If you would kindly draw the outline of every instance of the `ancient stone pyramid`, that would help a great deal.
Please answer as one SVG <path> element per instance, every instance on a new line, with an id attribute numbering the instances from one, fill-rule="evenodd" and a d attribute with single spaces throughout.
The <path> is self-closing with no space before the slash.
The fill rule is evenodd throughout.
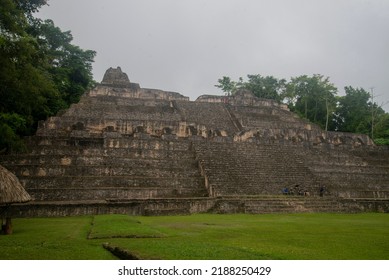
<path id="1" fill-rule="evenodd" d="M 241 212 L 248 213 L 326 211 L 387 211 L 389 190 L 389 149 L 376 147 L 368 136 L 347 133 L 325 132 L 317 126 L 299 118 L 288 110 L 286 106 L 270 100 L 258 99 L 247 91 L 239 91 L 235 96 L 200 96 L 195 102 L 178 93 L 142 88 L 138 84 L 130 82 L 126 74 L 119 69 L 109 68 L 106 73 L 101 84 L 83 95 L 79 103 L 73 105 L 66 111 L 41 123 L 35 136 L 28 139 L 30 153 L 4 156 L 0 157 L 0 163 L 15 173 L 34 201 L 12 209 L 31 215 L 64 215 L 114 213 L 145 214 L 164 214 L 206 212 Z M 281 194 L 287 187 L 289 196 Z"/>

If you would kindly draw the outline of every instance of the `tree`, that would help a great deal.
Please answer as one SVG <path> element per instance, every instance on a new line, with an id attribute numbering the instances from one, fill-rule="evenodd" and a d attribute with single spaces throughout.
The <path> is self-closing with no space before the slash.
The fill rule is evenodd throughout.
<path id="1" fill-rule="evenodd" d="M 18 9 L 18 3 L 24 4 L 20 1 L 13 1 L 1 0 L 8 5 L 2 6 L 3 12 L 12 16 L 13 24 L 10 24 L 6 19 L 7 17 L 0 19 L 1 24 L 0 37 L 0 84 L 2 85 L 0 89 L 0 114 L 4 116 L 0 119 L 3 129 L 15 129 L 6 122 L 6 114 L 17 114 L 19 118 L 23 118 L 25 123 L 24 130 L 18 129 L 15 133 L 14 138 L 18 135 L 27 135 L 33 132 L 33 127 L 37 120 L 46 117 L 50 114 L 50 109 L 47 101 L 55 98 L 57 94 L 53 83 L 42 66 L 43 58 L 39 50 L 39 46 L 36 39 L 28 33 L 29 29 L 28 21 L 23 10 Z M 26 7 L 28 13 L 33 9 L 31 5 Z"/>
<path id="2" fill-rule="evenodd" d="M 367 91 L 362 88 L 354 88 L 350 86 L 346 86 L 345 91 L 346 95 L 338 98 L 338 104 L 336 112 L 336 130 L 340 131 L 349 132 L 369 134 L 371 127 L 370 128 L 371 114 L 370 105 L 369 103 L 370 95 Z"/>
<path id="3" fill-rule="evenodd" d="M 80 96 L 93 82 L 91 71 L 95 52 L 89 50 L 85 51 L 71 44 L 72 37 L 69 31 L 63 32 L 49 20 L 44 22 L 33 17 L 33 13 L 47 2 L 43 0 L 0 0 L 0 60 L 0 132 L 2 136 L 0 143 L 0 151 L 21 150 L 21 137 L 35 133 L 37 122 L 57 113 L 61 109 L 68 107 L 72 103 L 77 102 Z M 24 125 L 15 125 L 17 123 Z"/>
<path id="4" fill-rule="evenodd" d="M 361 88 L 345 87 L 346 95 L 341 97 L 337 96 L 337 88 L 330 82 L 329 78 L 318 74 L 311 76 L 303 75 L 291 78 L 290 83 L 283 79 L 278 79 L 271 76 L 265 76 L 257 75 L 247 75 L 248 80 L 245 81 L 240 77 L 238 83 L 225 76 L 218 80 L 219 84 L 214 86 L 222 89 L 228 95 L 233 94 L 237 89 L 242 88 L 250 90 L 256 97 L 276 100 L 280 102 L 286 102 L 291 111 L 295 112 L 300 116 L 318 125 L 327 131 L 332 130 L 347 132 L 369 134 L 376 143 L 381 144 L 389 145 L 389 114 L 384 111 L 380 106 L 373 102 L 373 96 L 365 90 Z"/>
<path id="5" fill-rule="evenodd" d="M 268 76 L 264 77 L 258 74 L 254 75 L 247 75 L 248 81 L 244 81 L 242 77 L 239 78 L 238 82 L 232 81 L 230 77 L 225 76 L 221 79 L 218 80 L 219 84 L 214 86 L 222 89 L 223 93 L 224 91 L 226 95 L 233 95 L 236 90 L 243 88 L 251 91 L 256 97 L 260 98 L 271 99 L 279 101 L 283 100 L 282 99 L 282 95 L 285 89 L 286 83 L 285 79 L 279 80 L 272 76 Z"/>
<path id="6" fill-rule="evenodd" d="M 346 95 L 338 98 L 338 106 L 335 114 L 336 130 L 347 132 L 368 134 L 377 144 L 389 145 L 389 114 L 384 111 L 381 106 L 374 103 L 369 92 L 362 88 L 354 88 L 348 85 L 345 89 Z"/>
<path id="7" fill-rule="evenodd" d="M 92 63 L 96 52 L 89 50 L 85 51 L 71 44 L 73 38 L 70 31 L 62 32 L 59 28 L 55 26 L 52 20 L 45 20 L 39 27 L 39 43 L 46 54 L 49 71 L 57 88 L 59 91 L 64 102 L 68 105 L 79 101 L 79 97 L 87 88 L 91 87 L 93 83 L 92 70 Z"/>
<path id="8" fill-rule="evenodd" d="M 258 74 L 254 75 L 247 75 L 248 81 L 242 85 L 244 88 L 250 90 L 253 94 L 259 98 L 271 99 L 276 100 L 280 102 L 282 100 L 282 96 L 285 89 L 286 80 L 279 80 L 272 76 L 268 76 L 264 77 Z"/>
<path id="9" fill-rule="evenodd" d="M 286 90 L 283 96 L 287 102 L 290 109 L 305 118 L 319 125 L 326 130 L 333 128 L 330 122 L 330 118 L 335 110 L 337 89 L 329 80 L 329 78 L 324 78 L 322 75 L 316 74 L 311 77 L 305 75 L 297 77 L 291 78 L 291 81 L 286 86 Z"/>
<path id="10" fill-rule="evenodd" d="M 214 86 L 217 87 L 221 89 L 225 94 L 225 95 L 229 96 L 233 94 L 236 89 L 236 82 L 232 81 L 230 77 L 224 75 L 222 79 L 218 79 L 218 83 L 220 83 Z"/>
<path id="11" fill-rule="evenodd" d="M 376 144 L 383 145 L 389 145 L 389 113 L 383 113 L 378 116 L 376 121 L 375 126 L 374 140 Z"/>

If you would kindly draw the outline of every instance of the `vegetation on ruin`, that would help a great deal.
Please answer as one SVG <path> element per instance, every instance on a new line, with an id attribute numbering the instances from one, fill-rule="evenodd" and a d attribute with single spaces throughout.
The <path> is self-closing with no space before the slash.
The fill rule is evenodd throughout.
<path id="1" fill-rule="evenodd" d="M 0 236 L 0 259 L 116 259 L 113 255 L 103 248 L 102 244 L 108 244 L 112 247 L 118 247 L 129 252 L 141 259 L 369 259 L 389 259 L 389 221 L 387 214 L 365 213 L 363 214 L 304 214 L 222 215 L 200 214 L 185 216 L 162 216 L 158 217 L 111 215 L 53 218 L 26 218 L 14 220 L 14 235 Z"/>
<path id="2" fill-rule="evenodd" d="M 355 88 L 351 86 L 345 86 L 345 96 L 339 96 L 337 88 L 330 82 L 329 78 L 318 74 L 310 76 L 304 75 L 293 77 L 288 81 L 284 79 L 278 79 L 272 76 L 262 76 L 258 74 L 256 75 L 247 75 L 247 81 L 240 77 L 238 81 L 234 81 L 229 77 L 225 76 L 218 80 L 216 87 L 220 88 L 226 95 L 232 95 L 239 89 L 247 89 L 253 92 L 256 97 L 270 99 L 285 102 L 291 110 L 300 116 L 318 125 L 324 130 L 368 134 L 377 144 L 384 145 L 389 145 L 389 114 L 384 111 L 381 106 L 374 102 L 374 94 L 362 88 Z"/>

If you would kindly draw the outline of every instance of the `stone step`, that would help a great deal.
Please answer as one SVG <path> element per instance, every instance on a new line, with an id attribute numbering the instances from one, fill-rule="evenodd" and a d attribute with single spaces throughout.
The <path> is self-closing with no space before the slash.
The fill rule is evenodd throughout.
<path id="1" fill-rule="evenodd" d="M 61 121 L 70 123 L 76 120 L 84 121 L 86 123 L 92 120 L 90 115 L 92 114 L 95 120 L 100 120 L 104 119 L 111 120 L 133 120 L 150 119 L 163 120 L 165 116 L 165 118 L 174 119 L 179 121 L 181 117 L 174 108 L 170 107 L 168 103 L 166 106 L 145 106 L 141 107 L 134 105 L 122 105 L 124 104 L 107 106 L 106 104 L 91 104 L 91 108 L 87 108 L 90 110 L 86 110 L 82 108 L 75 108 L 71 111 L 75 112 L 77 116 L 72 116 L 68 114 L 72 112 L 69 112 L 61 117 Z M 96 112 L 91 112 L 90 109 L 98 111 Z"/>
<path id="2" fill-rule="evenodd" d="M 353 174 L 351 173 L 366 174 L 388 174 L 389 176 L 389 170 L 386 166 L 376 165 L 373 166 L 369 165 L 347 164 L 334 164 L 330 162 L 316 163 L 318 162 L 314 163 L 311 163 L 309 168 L 314 172 L 327 173 L 346 173 Z"/>
<path id="3" fill-rule="evenodd" d="M 377 187 L 367 188 L 350 189 L 336 190 L 335 196 L 336 195 L 343 198 L 370 198 L 368 199 L 375 198 L 385 198 L 385 199 L 389 198 L 389 186 L 383 187 L 378 189 Z"/>
<path id="4" fill-rule="evenodd" d="M 24 177 L 20 178 L 20 182 L 28 191 L 35 188 L 44 188 L 48 189 L 55 188 L 61 188 L 65 189 L 74 187 L 81 188 L 90 189 L 102 187 L 124 187 L 128 188 L 135 187 L 164 187 L 173 189 L 178 187 L 181 188 L 189 188 L 200 189 L 204 188 L 204 180 L 200 177 L 189 177 L 185 178 L 147 177 L 125 176 L 63 176 L 41 177 L 29 176 L 31 177 Z"/>
<path id="5" fill-rule="evenodd" d="M 224 199 L 212 210 L 217 212 L 224 211 L 240 212 L 256 214 L 261 213 L 285 213 L 308 212 L 340 212 L 345 211 L 344 207 L 336 199 L 332 198 L 293 197 L 279 197 L 267 198 L 261 197 L 263 198 L 254 198 L 250 199 L 242 198 L 240 200 L 236 199 Z"/>
<path id="6" fill-rule="evenodd" d="M 189 177 L 200 176 L 198 169 L 192 165 L 186 166 L 182 165 L 170 166 L 153 166 L 145 164 L 143 166 L 115 165 L 111 166 L 91 165 L 86 166 L 74 165 L 70 166 L 52 165 L 44 164 L 46 165 L 28 165 L 10 166 L 5 165 L 5 167 L 13 172 L 17 177 L 22 178 L 32 176 L 134 176 L 175 178 L 180 177 Z"/>
<path id="7" fill-rule="evenodd" d="M 166 106 L 170 105 L 170 101 L 161 99 L 155 100 L 156 99 L 133 98 L 129 98 L 125 96 L 115 95 L 96 95 L 92 97 L 86 96 L 82 96 L 80 102 L 71 106 L 71 110 L 73 108 L 89 108 L 93 104 L 105 104 L 111 106 L 115 104 L 127 106 Z M 69 111 L 70 114 L 73 114 L 73 112 Z"/>
<path id="8" fill-rule="evenodd" d="M 68 147 L 66 146 L 75 147 L 96 147 L 136 149 L 167 150 L 172 151 L 186 151 L 190 150 L 191 144 L 189 141 L 181 141 L 163 140 L 158 138 L 138 139 L 131 137 L 120 137 L 116 138 L 104 137 L 101 136 L 97 137 L 58 137 L 36 136 L 29 138 L 28 144 L 32 149 L 38 146 L 55 146 L 53 148 Z"/>
<path id="9" fill-rule="evenodd" d="M 356 172 L 352 173 L 332 172 L 317 172 L 316 175 L 321 178 L 332 182 L 336 182 L 337 185 L 349 186 L 349 188 L 353 188 L 356 185 L 366 185 L 364 184 L 373 185 L 389 185 L 389 175 L 380 173 L 373 172 L 369 173 L 360 173 Z"/>
<path id="10" fill-rule="evenodd" d="M 191 152 L 186 150 L 156 150 L 152 149 L 130 148 L 125 149 L 125 148 L 112 149 L 108 148 L 84 148 L 80 146 L 38 146 L 33 148 L 30 154 L 24 155 L 14 156 L 20 158 L 34 156 L 65 156 L 67 157 L 83 155 L 84 156 L 98 156 L 117 157 L 140 158 L 170 159 L 183 159 L 181 158 L 189 159 L 193 159 L 195 155 Z"/>
<path id="11" fill-rule="evenodd" d="M 142 199 L 184 197 L 190 198 L 197 197 L 206 197 L 207 193 L 205 189 L 183 188 L 159 188 L 155 187 L 141 188 L 108 187 L 100 187 L 98 188 L 91 188 L 87 189 L 83 188 L 69 188 L 65 189 L 61 188 L 52 188 L 48 189 L 44 188 L 36 188 L 28 191 L 32 198 L 36 201 L 73 201 L 92 200 L 127 199 Z"/>
<path id="12" fill-rule="evenodd" d="M 151 167 L 160 168 L 186 168 L 190 167 L 196 169 L 198 168 L 198 162 L 194 160 L 192 155 L 188 153 L 187 157 L 179 157 L 175 159 L 159 158 L 141 158 L 121 156 L 105 156 L 81 155 L 77 156 L 51 155 L 20 155 L 6 156 L 2 158 L 2 165 L 12 169 L 13 166 L 48 166 L 46 167 L 55 166 L 86 166 L 129 167 L 147 168 Z M 179 156 L 183 156 L 183 154 L 179 152 Z"/>
<path id="13" fill-rule="evenodd" d="M 178 205 L 174 207 L 159 207 L 161 208 L 148 207 L 145 209 L 144 210 L 144 215 L 147 216 L 163 216 L 182 215 L 187 215 L 191 214 L 190 208 L 187 205 L 186 207 L 184 206 Z"/>
<path id="14" fill-rule="evenodd" d="M 216 164 L 205 162 L 205 170 L 217 174 L 221 174 L 226 173 L 226 169 L 230 171 L 227 173 L 238 174 L 242 174 L 241 171 L 247 172 L 246 175 L 263 173 L 265 175 L 269 173 L 275 173 L 286 172 L 290 174 L 294 174 L 298 173 L 302 174 L 307 173 L 311 173 L 301 167 L 303 166 L 296 165 L 288 166 L 282 163 L 278 163 L 270 166 L 268 163 L 258 164 L 253 164 L 241 165 L 234 162 L 223 164 Z"/>

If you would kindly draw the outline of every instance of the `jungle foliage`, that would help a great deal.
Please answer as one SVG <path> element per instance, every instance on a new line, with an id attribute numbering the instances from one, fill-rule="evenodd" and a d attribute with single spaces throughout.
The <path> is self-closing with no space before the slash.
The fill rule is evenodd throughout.
<path id="1" fill-rule="evenodd" d="M 0 152 L 20 151 L 24 149 L 22 137 L 34 134 L 38 121 L 56 114 L 59 110 L 67 108 L 71 104 L 78 101 L 81 95 L 93 84 L 92 67 L 95 52 L 90 50 L 83 50 L 71 43 L 73 39 L 70 31 L 63 32 L 56 26 L 52 20 L 42 20 L 33 16 L 47 1 L 43 0 L 0 0 L 0 128 Z"/>
<path id="2" fill-rule="evenodd" d="M 383 145 L 389 145 L 389 114 L 384 111 L 381 106 L 374 102 L 374 95 L 362 88 L 355 88 L 351 86 L 344 87 L 345 95 L 340 96 L 337 88 L 330 81 L 328 77 L 317 74 L 311 76 L 303 75 L 297 77 L 293 77 L 288 81 L 284 79 L 278 79 L 272 76 L 262 76 L 257 74 L 255 75 L 247 75 L 247 82 L 241 76 L 238 81 L 233 81 L 229 76 L 223 76 L 215 86 L 219 88 L 227 95 L 232 95 L 239 89 L 248 89 L 258 98 L 272 99 L 281 102 L 285 102 L 291 111 L 308 120 L 318 125 L 325 130 L 368 134 L 374 140 L 376 144 Z"/>

